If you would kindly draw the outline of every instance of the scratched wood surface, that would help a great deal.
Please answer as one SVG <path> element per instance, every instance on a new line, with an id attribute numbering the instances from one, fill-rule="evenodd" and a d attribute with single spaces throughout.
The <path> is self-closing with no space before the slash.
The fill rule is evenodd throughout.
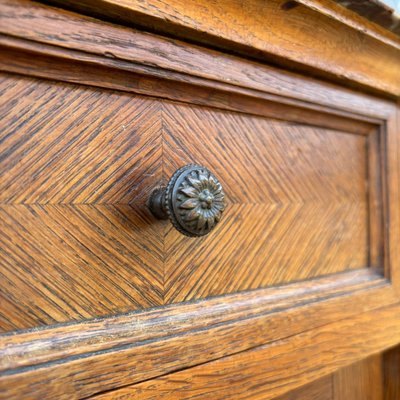
<path id="1" fill-rule="evenodd" d="M 145 2 L 138 0 L 82 0 L 78 2 L 69 0 L 46 0 L 51 3 L 129 26 L 137 26 L 215 47 L 281 65 L 300 71 L 339 81 L 342 85 L 350 83 L 380 90 L 398 97 L 400 93 L 400 71 L 397 67 L 400 61 L 400 39 L 392 33 L 329 0 L 300 0 L 296 1 L 278 0 L 221 0 L 210 4 L 195 0 L 149 0 Z"/>
<path id="2" fill-rule="evenodd" d="M 397 384 L 398 376 L 394 376 L 384 391 L 384 385 L 382 356 L 378 354 L 367 358 L 340 369 L 336 372 L 325 376 L 277 397 L 272 397 L 258 393 L 254 395 L 250 394 L 248 399 L 267 400 L 267 399 L 278 400 L 383 400 L 385 395 L 387 399 L 396 399 L 399 397 L 388 397 L 389 388 Z M 115 393 L 111 392 L 107 395 L 106 399 L 131 399 L 130 395 L 120 396 L 117 390 Z"/>
<path id="3" fill-rule="evenodd" d="M 384 385 L 382 363 L 382 359 L 381 355 L 375 355 L 340 369 L 335 373 L 323 377 L 283 395 L 273 398 L 273 400 L 379 400 L 388 399 L 393 400 L 398 398 L 391 390 L 398 383 L 399 375 L 392 376 L 384 390 Z M 113 393 L 108 394 L 110 399 L 130 399 L 129 395 L 120 398 L 117 391 L 113 397 Z M 250 395 L 249 399 L 265 400 L 271 398 L 268 396 L 261 396 L 257 394 L 254 396 Z"/>
<path id="4" fill-rule="evenodd" d="M 347 318 L 351 319 L 367 311 L 371 312 L 397 302 L 397 298 L 384 278 L 369 268 L 277 287 L 244 292 L 194 302 L 184 303 L 97 320 L 31 330 L 16 334 L 10 333 L 0 335 L 0 398 L 9 399 L 15 397 L 22 399 L 34 393 L 39 399 L 70 399 L 74 397 L 85 398 L 93 394 L 147 380 L 179 370 L 191 367 L 277 341 Z M 299 345 L 295 350 L 301 358 L 303 349 Z M 358 352 L 347 355 L 357 358 Z M 347 347 L 338 351 L 348 352 Z M 281 371 L 277 369 L 275 380 Z"/>
<path id="5" fill-rule="evenodd" d="M 367 222 L 368 210 L 365 179 L 367 173 L 365 136 L 283 122 L 112 92 L 13 76 L 2 75 L 2 90 L 0 211 L 2 228 L 1 233 L 1 329 L 5 331 L 129 311 L 140 308 L 285 283 L 367 266 L 369 249 Z M 228 197 L 228 207 L 225 218 L 213 234 L 203 239 L 192 240 L 174 231 L 168 223 L 155 221 L 146 208 L 146 201 L 152 189 L 179 167 L 190 162 L 204 163 L 220 178 Z"/>
<path id="6" fill-rule="evenodd" d="M 274 343 L 197 366 L 133 385 L 111 392 L 106 392 L 93 397 L 97 400 L 125 400 L 139 398 L 143 400 L 169 399 L 179 392 L 179 399 L 211 399 L 215 400 L 242 399 L 262 399 L 269 400 L 287 393 L 296 388 L 307 384 L 378 352 L 379 346 L 391 346 L 400 339 L 400 321 L 398 317 L 400 306 L 396 306 L 378 310 L 371 313 L 363 313 L 353 318 L 341 320 L 282 340 Z M 365 368 L 356 366 L 357 371 Z M 364 380 L 366 373 L 359 379 Z M 354 399 L 347 397 L 342 400 Z"/>

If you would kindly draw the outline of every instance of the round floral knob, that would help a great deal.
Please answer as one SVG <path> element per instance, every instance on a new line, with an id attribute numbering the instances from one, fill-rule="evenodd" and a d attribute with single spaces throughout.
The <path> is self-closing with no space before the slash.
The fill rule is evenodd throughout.
<path id="1" fill-rule="evenodd" d="M 151 195 L 149 203 L 149 207 L 153 214 L 160 219 L 169 219 L 177 230 L 188 236 L 202 236 L 208 234 L 216 225 L 220 220 L 225 207 L 224 194 L 221 184 L 218 180 L 207 168 L 197 165 L 186 165 L 175 172 L 165 188 L 156 189 Z"/>

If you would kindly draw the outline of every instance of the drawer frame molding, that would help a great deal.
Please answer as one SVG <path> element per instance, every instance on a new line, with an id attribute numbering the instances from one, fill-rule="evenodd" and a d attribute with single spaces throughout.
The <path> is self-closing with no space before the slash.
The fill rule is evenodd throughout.
<path id="1" fill-rule="evenodd" d="M 246 378 L 246 365 L 250 367 L 256 350 L 265 355 L 279 344 L 295 358 L 312 357 L 327 351 L 326 334 L 338 338 L 346 325 L 346 341 L 326 360 L 324 370 L 317 372 L 308 364 L 301 381 L 293 382 L 289 372 L 280 376 L 282 384 L 274 386 L 271 372 L 265 372 L 264 388 L 270 396 L 276 396 L 350 363 L 400 342 L 400 321 L 396 316 L 400 310 L 400 228 L 399 113 L 395 103 L 334 85 L 182 42 L 102 22 L 28 1 L 4 1 L 0 6 L 0 71 L 116 90 L 267 117 L 341 130 L 366 137 L 368 145 L 369 215 L 370 262 L 367 268 L 292 284 L 246 292 L 78 323 L 62 324 L 0 335 L 0 398 L 29 398 L 33 392 L 39 398 L 84 398 L 98 394 L 101 375 L 102 392 L 136 384 L 168 374 L 188 367 L 203 366 L 211 375 L 227 355 L 230 363 L 240 362 Z M 380 330 L 379 319 L 368 325 L 369 314 L 375 319 L 383 318 L 390 329 Z M 192 391 L 198 389 L 196 381 L 184 375 Z M 303 349 L 301 340 L 310 340 L 311 334 L 314 346 Z M 360 345 L 360 335 L 369 336 L 365 345 Z M 63 21 L 64 30 L 59 32 L 56 21 Z"/>

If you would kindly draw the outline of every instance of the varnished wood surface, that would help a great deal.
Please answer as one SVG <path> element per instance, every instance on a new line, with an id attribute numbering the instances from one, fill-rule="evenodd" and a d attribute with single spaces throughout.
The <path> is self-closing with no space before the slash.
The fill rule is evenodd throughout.
<path id="1" fill-rule="evenodd" d="M 4 76 L 3 89 L 1 204 L 2 226 L 2 281 L 1 330 L 6 331 L 124 312 L 140 308 L 270 286 L 368 266 L 371 245 L 368 238 L 367 167 L 367 140 L 364 136 L 168 102 L 11 76 Z M 181 166 L 191 162 L 203 163 L 217 175 L 225 189 L 228 205 L 223 221 L 212 235 L 196 240 L 182 236 L 167 223 L 156 222 L 146 209 L 146 202 L 151 190 Z"/>
<path id="2" fill-rule="evenodd" d="M 326 106 L 330 115 L 337 110 L 362 116 L 385 118 L 391 113 L 391 103 L 368 95 L 287 71 L 182 42 L 147 33 L 102 22 L 73 13 L 50 8 L 29 0 L 3 0 L 1 4 L 0 22 L 0 32 L 8 36 L 2 38 L 8 47 L 12 41 L 10 37 L 25 39 L 22 43 L 14 43 L 17 47 L 32 49 L 49 55 L 61 53 L 64 58 L 84 61 L 139 73 L 146 76 L 151 75 L 174 81 L 191 83 L 197 86 L 231 91 L 241 88 L 256 90 L 252 96 L 276 100 L 277 95 L 280 103 L 303 100 L 302 107 Z M 152 85 L 138 82 L 137 78 L 124 83 L 127 90 L 155 91 Z M 91 80 L 96 85 L 101 85 L 101 80 L 91 72 Z M 217 102 L 219 93 L 210 92 L 207 96 Z M 71 74 L 75 80 L 79 80 L 79 74 L 73 74 L 75 68 L 66 72 L 67 76 Z M 226 106 L 231 103 L 226 99 L 221 103 Z M 6 68 L 12 68 L 14 63 L 10 62 Z M 181 95 L 185 98 L 186 86 Z M 58 73 L 58 79 L 62 79 L 62 74 Z M 195 101 L 195 96 L 191 96 L 191 102 Z M 24 73 L 30 74 L 29 67 Z M 35 70 L 33 62 L 30 69 Z M 164 89 L 163 97 L 167 96 Z M 107 40 L 111 36 L 113 41 Z"/>
<path id="3" fill-rule="evenodd" d="M 344 400 L 348 399 L 355 400 L 384 400 L 384 392 L 388 389 L 384 383 L 382 356 L 381 354 L 377 354 L 339 370 L 333 374 L 333 391 L 334 395 L 333 400 Z"/>
<path id="4" fill-rule="evenodd" d="M 135 383 L 250 349 L 266 343 L 272 343 L 333 322 L 339 319 L 354 317 L 364 312 L 375 310 L 398 301 L 385 280 L 365 270 L 285 286 L 243 293 L 136 313 L 129 315 L 23 332 L 16 335 L 12 333 L 0 335 L 1 350 L 0 357 L 0 398 L 28 398 L 33 393 L 42 400 L 49 398 L 69 399 L 73 397 L 80 398 Z M 302 357 L 302 346 L 292 346 L 298 357 Z M 385 346 L 378 339 L 375 346 Z M 297 382 L 296 387 L 305 383 Z"/>
<path id="5" fill-rule="evenodd" d="M 218 77 L 212 75 L 212 80 L 193 76 L 160 68 L 154 69 L 134 63 L 113 60 L 105 56 L 89 55 L 85 52 L 79 52 L 0 35 L 0 70 L 26 75 L 105 88 L 109 88 L 126 92 L 156 96 L 191 104 L 212 106 L 217 108 L 308 124 L 313 121 L 313 125 L 358 134 L 369 135 L 381 122 L 381 118 L 387 118 L 391 113 L 391 103 L 324 84 L 315 86 L 316 81 L 312 81 L 309 87 L 302 77 L 293 75 L 289 76 L 282 75 L 277 78 L 281 80 L 279 90 L 273 87 L 265 87 L 266 92 L 217 81 Z M 300 88 L 304 90 L 307 101 L 291 98 L 298 94 Z M 284 96 L 277 95 L 286 86 L 287 91 Z M 247 85 L 241 76 L 237 76 L 242 85 Z M 360 107 L 368 112 L 360 115 Z M 233 59 L 229 57 L 225 62 L 232 63 Z M 152 41 L 158 39 L 152 35 Z M 59 14 L 53 14 L 54 19 Z M 35 63 L 30 62 L 35 57 Z M 105 46 L 104 53 L 108 54 Z"/>
<path id="6" fill-rule="evenodd" d="M 399 101 L 394 118 L 389 119 L 387 128 L 389 132 L 393 132 L 393 134 L 388 134 L 384 140 L 384 147 L 387 152 L 387 159 L 385 167 L 389 174 L 384 187 L 384 198 L 387 198 L 387 204 L 384 208 L 384 216 L 387 220 L 388 232 L 386 235 L 384 250 L 386 271 L 385 275 L 390 277 L 392 285 L 400 297 L 400 205 L 400 135 L 397 133 L 400 132 L 400 103 Z M 390 264 L 388 261 L 390 258 Z"/>
<path id="7" fill-rule="evenodd" d="M 342 367 L 379 351 L 379 346 L 388 347 L 400 340 L 400 321 L 398 317 L 400 306 L 396 306 L 358 315 L 351 319 L 341 320 L 268 345 L 178 372 L 97 396 L 94 398 L 103 400 L 108 399 L 165 399 L 173 397 L 178 392 L 180 399 L 191 399 L 195 397 L 199 399 L 272 399 L 291 390 L 320 378 Z"/>
<path id="8" fill-rule="evenodd" d="M 55 0 L 50 2 L 129 25 L 142 26 L 175 36 L 187 38 L 201 43 L 215 46 L 295 68 L 343 82 L 349 81 L 386 92 L 398 97 L 400 93 L 400 73 L 397 67 L 400 61 L 400 39 L 393 34 L 361 18 L 350 11 L 343 9 L 332 1 L 309 1 L 288 2 L 283 0 L 266 1 L 258 0 L 245 1 L 239 0 L 227 0 L 205 5 L 201 2 L 194 0 L 185 1 L 181 0 L 152 0 L 145 3 L 135 0 L 104 0 L 100 1 L 86 0 L 76 2 Z M 353 58 L 357 53 L 357 61 Z"/>
<path id="9" fill-rule="evenodd" d="M 168 177 L 180 166 L 193 162 L 203 164 L 212 170 L 221 181 L 226 193 L 228 204 L 223 221 L 210 236 L 195 241 L 188 239 L 169 228 L 165 241 L 165 301 L 179 301 L 305 279 L 320 275 L 368 265 L 368 229 L 365 223 L 368 213 L 365 182 L 366 172 L 366 140 L 360 136 L 290 124 L 207 109 L 167 103 L 163 109 L 164 145 L 164 171 Z"/>
<path id="10" fill-rule="evenodd" d="M 151 189 L 161 178 L 161 126 L 159 101 L 74 86 L 1 75 L 0 213 L 1 226 L 0 241 L 1 254 L 0 283 L 0 329 L 6 331 L 71 320 L 76 320 L 158 305 L 163 303 L 163 247 L 160 226 L 147 210 L 146 201 Z"/>
<path id="11" fill-rule="evenodd" d="M 391 349 L 384 353 L 382 357 L 383 361 L 384 387 L 384 400 L 395 400 L 400 398 L 400 348 L 397 344 L 397 346 Z"/>
<path id="12" fill-rule="evenodd" d="M 220 110 L 147 99 L 163 106 L 157 109 L 161 123 L 161 161 L 146 179 L 165 179 L 169 168 L 180 160 L 193 159 L 194 149 L 185 142 L 186 131 L 179 132 L 179 143 L 173 143 L 167 117 L 176 125 L 184 108 L 200 115 L 186 114 L 200 140 L 206 127 L 214 141 L 220 137 L 212 117 L 218 116 L 225 120 L 220 136 L 241 143 L 242 137 L 232 135 L 236 125 L 258 144 L 255 149 L 249 149 L 251 163 L 240 165 L 246 173 L 253 172 L 253 161 L 262 164 L 259 155 L 269 141 L 262 142 L 264 135 L 275 144 L 286 146 L 285 138 L 293 134 L 315 138 L 311 142 L 317 145 L 333 135 L 364 154 L 361 164 L 344 163 L 358 175 L 362 164 L 366 181 L 357 186 L 364 191 L 367 262 L 372 268 L 271 289 L 266 289 L 104 319 L 0 335 L 1 369 L 0 387 L 3 398 L 82 398 L 127 386 L 112 395 L 133 397 L 136 390 L 145 391 L 145 396 L 168 396 L 169 391 L 191 398 L 194 393 L 205 398 L 240 393 L 258 398 L 285 395 L 363 357 L 398 343 L 398 306 L 382 311 L 384 306 L 398 302 L 399 276 L 399 173 L 397 124 L 392 103 L 360 93 L 174 40 L 115 26 L 21 0 L 1 3 L 2 55 L 0 65 L 1 70 L 118 90 L 117 101 L 106 107 L 111 91 L 48 82 L 39 84 L 55 85 L 99 98 L 102 115 L 82 109 L 82 114 L 96 117 L 72 122 L 80 128 L 99 118 L 105 126 L 118 128 L 102 116 L 122 105 L 120 98 L 133 120 L 141 98 L 132 92 L 220 108 Z M 153 223 L 145 212 L 146 189 L 139 183 L 126 193 L 124 185 L 104 190 L 107 181 L 118 175 L 119 151 L 105 154 L 96 137 L 114 148 L 124 148 L 120 138 L 94 131 L 90 142 L 74 141 L 81 151 L 78 157 L 67 158 L 83 168 L 77 180 L 85 179 L 86 155 L 106 157 L 115 167 L 111 176 L 93 190 L 94 178 L 70 194 L 56 191 L 38 186 L 33 190 L 26 183 L 33 179 L 39 184 L 42 170 L 54 179 L 66 158 L 52 158 L 38 170 L 25 180 L 21 196 L 13 192 L 6 194 L 22 202 L 17 204 L 6 203 L 8 218 L 22 217 L 27 233 L 34 226 L 44 227 L 47 210 L 53 209 L 52 219 L 69 210 L 68 221 L 72 223 L 61 234 L 75 230 L 84 239 L 87 224 L 105 214 L 108 221 L 97 230 L 90 224 L 95 240 L 84 241 L 85 245 L 105 244 L 106 250 L 122 251 L 119 257 L 128 255 L 109 236 L 109 211 L 132 209 L 138 213 L 129 229 L 143 228 L 142 220 Z M 301 204 L 314 201 L 312 185 L 293 192 L 284 190 L 266 191 L 263 180 L 261 190 L 254 193 L 255 199 L 295 200 Z M 163 293 L 162 304 L 176 293 L 176 299 L 196 298 L 196 294 L 187 290 L 190 274 L 186 274 L 180 282 L 171 278 L 171 294 Z M 244 184 L 239 194 L 224 176 L 233 193 L 229 201 L 232 208 L 239 206 L 249 191 Z M 195 288 L 200 293 L 214 293 L 212 271 L 200 277 L 206 281 Z M 309 159 L 294 148 L 286 155 L 305 168 Z M 359 192 L 344 184 L 346 203 L 357 197 Z M 49 254 L 49 245 L 43 245 L 43 236 L 35 235 L 40 252 Z M 76 206 L 85 218 L 82 230 L 76 222 Z M 345 179 L 327 164 L 323 170 L 340 180 Z M 326 190 L 331 201 L 341 189 L 329 186 Z M 91 170 L 97 178 L 108 172 L 100 167 Z M 59 144 L 66 140 L 58 130 L 49 134 L 50 139 L 59 134 Z M 230 142 L 229 153 L 236 158 L 240 152 Z M 45 149 L 47 136 L 41 133 L 42 140 L 36 147 Z M 306 168 L 314 182 L 318 182 L 318 173 Z M 226 393 L 213 393 L 221 381 Z M 30 210 L 28 216 L 19 214 L 21 205 Z M 23 197 L 44 203 L 23 204 Z M 282 171 L 292 172 L 291 164 L 282 164 Z M 69 242 L 60 237 L 58 251 Z M 210 159 L 221 172 L 218 160 L 210 154 Z M 98 203 L 97 188 L 106 201 Z M 160 232 L 167 230 L 160 224 L 153 228 Z M 71 316 L 64 314 L 58 320 L 68 321 Z M 169 116 L 168 106 L 179 110 Z M 330 156 L 340 159 L 340 154 L 328 152 Z M 18 154 L 23 162 L 26 151 Z M 33 134 L 26 140 L 36 142 Z M 268 128 L 257 121 L 267 121 Z M 260 368 L 266 360 L 268 369 Z M 55 142 L 49 153 L 58 148 Z M 204 139 L 196 143 L 200 149 Z M 240 213 L 230 219 L 234 223 Z M 193 366 L 192 371 L 180 371 Z M 63 195 L 69 203 L 62 203 Z M 246 274 L 254 273 L 247 267 Z"/>
<path id="13" fill-rule="evenodd" d="M 292 391 L 286 394 L 273 399 L 274 400 L 383 400 L 385 395 L 390 391 L 390 386 L 397 383 L 399 379 L 399 375 L 392 377 L 393 381 L 384 383 L 384 375 L 382 358 L 382 354 L 377 354 L 342 368 L 336 372 L 325 377 L 319 379 Z M 399 397 L 391 397 L 394 399 Z"/>
<path id="14" fill-rule="evenodd" d="M 384 384 L 383 371 L 382 354 L 367 357 L 367 358 L 340 369 L 336 372 L 293 390 L 283 395 L 273 398 L 273 400 L 370 400 L 397 399 L 398 397 L 393 389 L 398 384 L 399 378 L 398 374 L 392 375 L 386 379 Z M 124 397 L 120 397 L 118 391 L 115 391 L 115 397 L 113 392 L 108 393 L 108 398 L 131 398 L 128 396 Z M 269 395 L 257 395 L 248 397 L 260 400 L 270 399 Z M 390 350 L 388 353 L 394 351 Z M 397 366 L 397 373 L 399 368 Z"/>
<path id="15" fill-rule="evenodd" d="M 382 354 L 377 354 L 342 368 L 336 372 L 305 385 L 286 394 L 273 399 L 274 400 L 383 400 L 389 389 L 389 386 L 395 384 L 399 379 L 399 375 L 393 377 L 393 382 L 387 386 L 384 384 Z M 259 400 L 263 398 L 255 397 Z"/>
<path id="16" fill-rule="evenodd" d="M 333 392 L 332 378 L 330 374 L 326 377 L 324 377 L 301 387 L 281 396 L 275 398 L 272 400 L 332 400 Z M 263 400 L 259 396 L 258 400 Z"/>

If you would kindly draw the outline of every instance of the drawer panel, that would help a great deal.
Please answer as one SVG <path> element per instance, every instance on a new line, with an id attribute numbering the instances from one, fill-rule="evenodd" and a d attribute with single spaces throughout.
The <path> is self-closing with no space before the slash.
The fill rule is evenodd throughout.
<path id="1" fill-rule="evenodd" d="M 168 230 L 165 247 L 166 253 L 166 301 L 179 301 L 291 282 L 366 266 L 368 262 L 367 141 L 366 136 L 241 114 L 198 107 L 167 103 L 162 111 L 165 130 L 165 170 L 170 174 L 180 166 L 192 162 L 199 162 L 209 167 L 221 180 L 228 198 L 228 205 L 224 219 L 212 234 L 197 240 L 185 238 L 172 229 Z"/>
<path id="2" fill-rule="evenodd" d="M 115 314 L 161 305 L 288 283 L 364 267 L 370 265 L 370 219 L 368 186 L 369 172 L 368 135 L 332 129 L 247 114 L 106 90 L 4 74 L 1 83 L 1 100 L 2 104 L 0 206 L 1 219 L 0 328 L 4 331 Z M 210 235 L 202 238 L 188 238 L 175 231 L 168 222 L 157 221 L 148 210 L 147 201 L 153 189 L 164 183 L 179 167 L 192 162 L 204 164 L 219 178 L 226 192 L 227 208 L 222 221 Z"/>
<path id="3" fill-rule="evenodd" d="M 145 204 L 150 190 L 161 178 L 161 135 L 160 104 L 151 99 L 107 91 L 14 76 L 3 75 L 0 85 L 1 119 L 0 144 L 0 330 L 9 330 L 128 311 L 162 304 L 163 257 L 160 225 L 150 216 Z"/>

